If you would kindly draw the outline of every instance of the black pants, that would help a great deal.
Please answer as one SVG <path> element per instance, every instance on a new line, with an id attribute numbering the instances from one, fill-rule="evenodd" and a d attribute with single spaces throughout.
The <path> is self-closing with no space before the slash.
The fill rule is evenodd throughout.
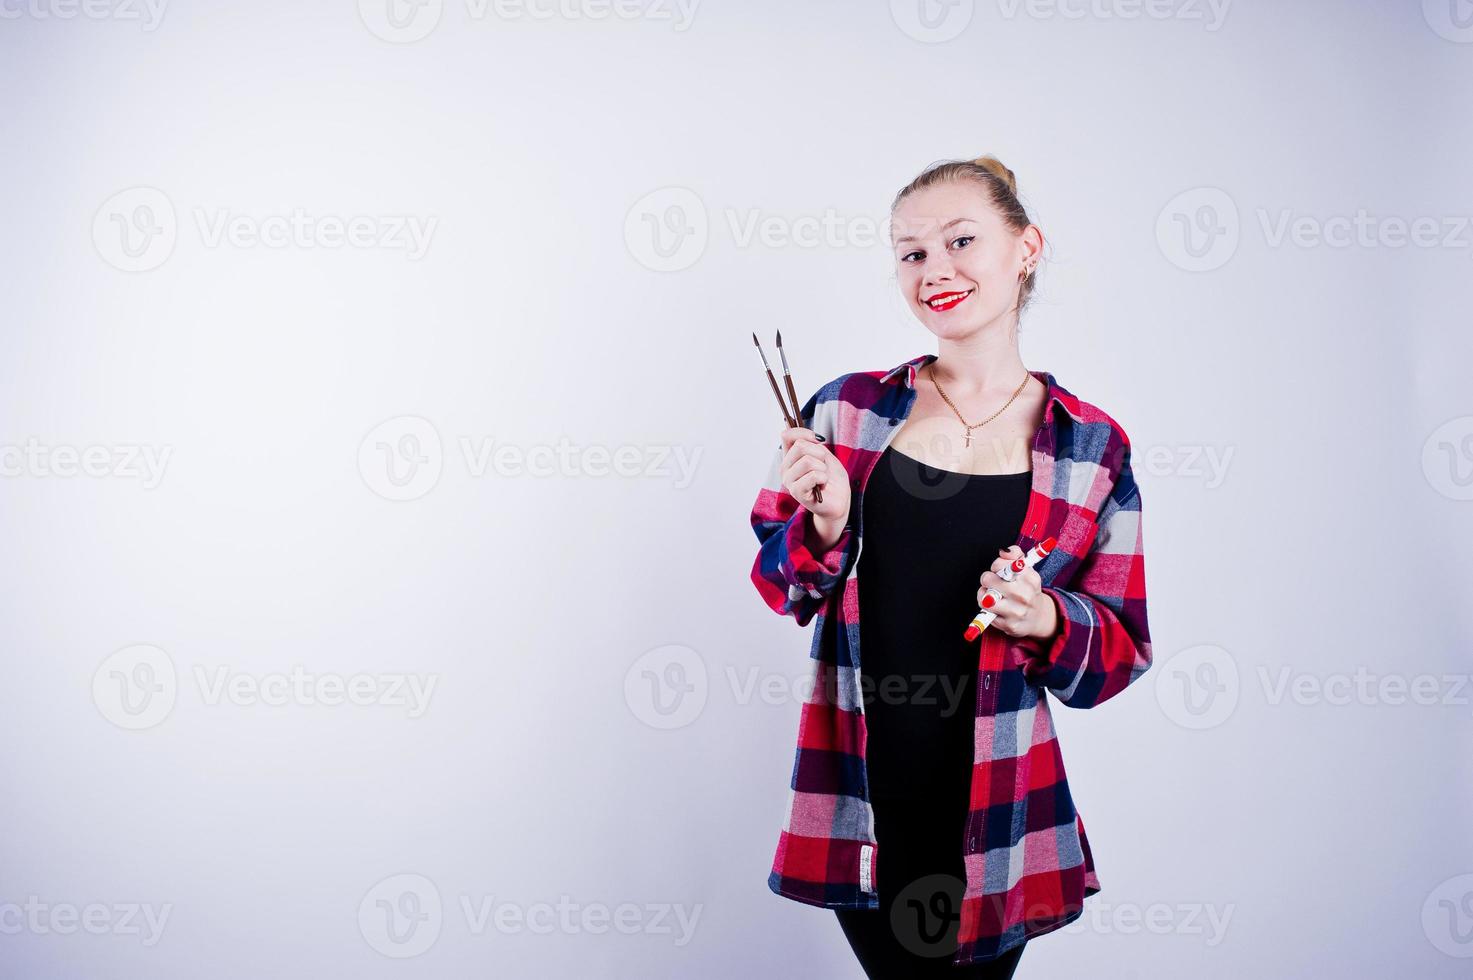
<path id="1" fill-rule="evenodd" d="M 877 836 L 881 864 L 877 872 L 879 909 L 834 910 L 841 927 L 862 968 L 871 980 L 906 980 L 910 978 L 949 977 L 958 980 L 1009 980 L 1027 943 L 1020 944 L 993 960 L 956 967 L 950 962 L 956 953 L 965 873 L 961 856 L 963 818 L 959 815 L 954 821 L 938 820 L 938 811 L 965 813 L 964 803 L 941 808 L 933 801 L 879 797 L 875 799 Z"/>
<path id="2" fill-rule="evenodd" d="M 992 960 L 959 967 L 951 964 L 951 955 L 955 953 L 954 929 L 948 955 L 930 955 L 918 951 L 916 942 L 902 942 L 891 927 L 885 909 L 869 910 L 835 910 L 840 925 L 866 976 L 872 980 L 908 980 L 912 978 L 954 978 L 958 980 L 1010 980 L 1028 943 L 1021 944 Z"/>

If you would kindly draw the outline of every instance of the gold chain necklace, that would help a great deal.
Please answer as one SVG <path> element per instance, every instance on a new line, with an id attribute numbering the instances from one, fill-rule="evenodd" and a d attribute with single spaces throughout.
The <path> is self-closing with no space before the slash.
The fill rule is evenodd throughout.
<path id="1" fill-rule="evenodd" d="M 1003 412 L 1016 398 L 1026 385 L 1030 376 L 1026 371 L 1022 382 L 1003 406 L 991 416 L 981 422 L 969 425 L 959 411 L 942 389 L 935 376 L 934 361 L 929 367 L 928 373 L 939 394 L 957 416 L 966 429 L 965 446 L 969 448 L 971 429 L 987 424 Z"/>

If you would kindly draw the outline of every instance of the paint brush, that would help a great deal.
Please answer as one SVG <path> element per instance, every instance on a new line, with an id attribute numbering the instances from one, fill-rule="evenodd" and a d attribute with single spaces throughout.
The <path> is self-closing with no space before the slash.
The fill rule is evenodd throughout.
<path id="1" fill-rule="evenodd" d="M 754 331 L 752 339 L 762 359 L 768 380 L 774 395 L 778 401 L 786 424 L 790 427 L 801 427 L 801 409 L 798 403 L 784 353 L 782 357 L 784 379 L 793 404 L 793 409 L 791 414 L 778 386 L 769 363 Z M 823 501 L 821 489 L 815 485 L 813 492 L 815 501 L 819 503 Z M 779 330 L 778 339 L 778 347 L 781 355 L 781 339 Z"/>
<path id="2" fill-rule="evenodd" d="M 778 400 L 785 421 L 789 427 L 797 427 L 799 424 L 791 415 L 774 378 L 772 371 L 755 333 L 753 331 L 752 339 L 760 354 L 766 371 L 766 375 L 775 398 Z"/>

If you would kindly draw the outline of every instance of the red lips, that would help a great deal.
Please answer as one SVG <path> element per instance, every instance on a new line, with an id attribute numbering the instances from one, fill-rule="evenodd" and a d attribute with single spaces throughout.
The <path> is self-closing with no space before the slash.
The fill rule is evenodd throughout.
<path id="1" fill-rule="evenodd" d="M 955 307 L 959 303 L 970 295 L 971 290 L 957 292 L 953 291 L 937 294 L 924 301 L 929 309 L 939 312 L 945 311 Z M 934 301 L 946 297 L 946 301 L 937 305 Z"/>

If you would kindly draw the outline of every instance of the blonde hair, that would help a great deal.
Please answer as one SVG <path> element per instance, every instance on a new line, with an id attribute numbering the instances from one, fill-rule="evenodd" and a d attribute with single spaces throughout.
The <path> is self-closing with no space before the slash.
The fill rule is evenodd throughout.
<path id="1" fill-rule="evenodd" d="M 991 205 L 1000 215 L 1007 226 L 1020 233 L 1033 222 L 1019 199 L 1015 174 L 995 156 L 985 155 L 973 160 L 948 160 L 932 164 L 902 189 L 896 196 L 891 207 L 892 215 L 904 199 L 913 192 L 932 186 L 959 180 L 971 180 L 982 187 Z M 1038 272 L 1036 265 L 1033 272 L 1020 283 L 1018 309 L 1020 315 L 1032 296 Z"/>

